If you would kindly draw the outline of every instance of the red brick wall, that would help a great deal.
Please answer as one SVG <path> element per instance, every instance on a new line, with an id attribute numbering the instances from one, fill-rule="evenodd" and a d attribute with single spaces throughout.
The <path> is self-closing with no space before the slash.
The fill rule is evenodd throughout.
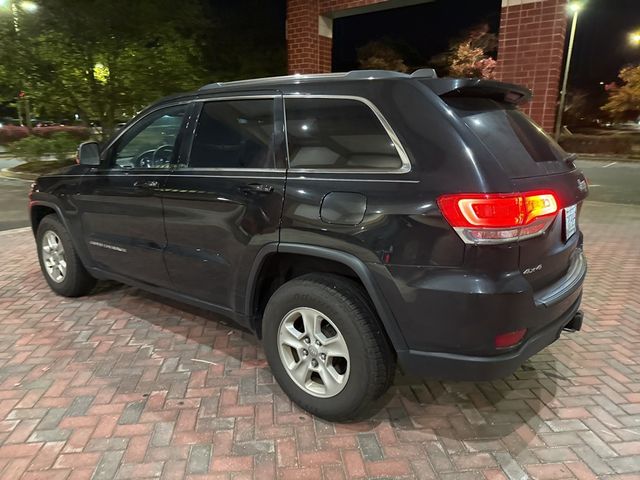
<path id="1" fill-rule="evenodd" d="M 287 34 L 288 56 L 288 73 L 322 73 L 331 71 L 332 57 L 331 59 L 332 42 L 331 38 L 319 35 L 318 18 L 320 14 L 327 15 L 335 11 L 359 7 L 382 2 L 387 0 L 287 0 Z"/>
<path id="2" fill-rule="evenodd" d="M 331 72 L 332 64 L 332 38 L 321 36 L 319 38 L 319 72 Z"/>
<path id="3" fill-rule="evenodd" d="M 525 3 L 519 0 L 504 0 L 501 12 L 497 66 L 497 78 L 503 81 L 525 85 L 533 91 L 533 99 L 522 108 L 549 133 L 553 130 L 556 112 L 565 42 L 565 34 L 567 25 L 566 0 L 541 0 Z"/>
<path id="4" fill-rule="evenodd" d="M 287 23 L 286 27 L 288 58 L 288 69 L 290 73 L 317 73 L 323 71 L 330 71 L 331 65 L 331 47 L 329 46 L 329 54 L 328 69 L 321 71 L 320 60 L 320 39 L 318 33 L 318 27 L 319 5 L 318 0 L 288 0 L 287 7 Z M 323 53 L 323 59 L 327 54 Z"/>

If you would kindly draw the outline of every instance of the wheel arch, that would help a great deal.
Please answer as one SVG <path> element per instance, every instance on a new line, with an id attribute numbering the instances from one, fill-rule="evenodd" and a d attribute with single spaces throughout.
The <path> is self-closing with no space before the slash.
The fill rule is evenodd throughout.
<path id="1" fill-rule="evenodd" d="M 67 227 L 62 216 L 59 208 L 54 204 L 47 202 L 42 202 L 39 201 L 35 202 L 30 202 L 30 219 L 32 231 L 35 236 L 37 233 L 38 227 L 43 218 L 50 214 L 56 214 L 60 221 Z"/>
<path id="2" fill-rule="evenodd" d="M 252 328 L 260 338 L 261 321 L 262 315 L 260 303 L 268 300 L 272 291 L 261 299 L 265 287 L 262 283 L 265 278 L 265 271 L 273 261 L 288 255 L 315 259 L 323 262 L 332 273 L 337 273 L 352 277 L 360 283 L 368 294 L 392 344 L 396 351 L 407 349 L 406 343 L 393 314 L 386 300 L 382 294 L 366 264 L 356 257 L 348 253 L 328 248 L 311 245 L 288 243 L 273 244 L 267 245 L 260 250 L 249 273 L 245 298 L 244 311 L 248 317 Z M 338 268 L 339 272 L 334 272 L 333 268 Z"/>
<path id="3" fill-rule="evenodd" d="M 55 214 L 69 234 L 69 236 L 77 254 L 86 269 L 91 265 L 84 250 L 80 248 L 79 241 L 75 237 L 67 219 L 63 214 L 60 206 L 52 202 L 41 200 L 32 200 L 29 205 L 31 226 L 34 237 L 36 236 L 39 224 L 48 214 Z"/>

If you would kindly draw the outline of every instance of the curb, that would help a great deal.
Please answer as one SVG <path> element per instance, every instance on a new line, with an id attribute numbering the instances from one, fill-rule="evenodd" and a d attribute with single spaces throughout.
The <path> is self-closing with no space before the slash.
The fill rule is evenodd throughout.
<path id="1" fill-rule="evenodd" d="M 613 161 L 622 162 L 632 163 L 636 163 L 640 162 L 640 157 L 631 157 L 622 155 L 606 154 L 595 154 L 581 153 L 577 153 L 577 160 L 599 160 L 606 161 L 610 159 Z"/>
<path id="2" fill-rule="evenodd" d="M 39 175 L 37 174 L 33 174 L 21 172 L 15 172 L 8 169 L 2 169 L 0 172 L 0 177 L 1 177 L 26 181 L 32 181 L 37 179 Z"/>

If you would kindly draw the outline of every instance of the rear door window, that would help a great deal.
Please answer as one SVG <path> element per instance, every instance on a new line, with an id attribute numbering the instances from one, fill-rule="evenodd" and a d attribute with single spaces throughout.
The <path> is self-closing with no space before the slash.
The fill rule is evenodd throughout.
<path id="1" fill-rule="evenodd" d="M 198 121 L 191 149 L 188 166 L 192 168 L 241 169 L 263 169 L 274 168 L 274 98 L 261 99 L 226 100 L 206 102 L 203 106 Z"/>
<path id="2" fill-rule="evenodd" d="M 289 156 L 289 167 L 293 169 L 315 169 L 367 171 L 378 171 L 399 170 L 404 164 L 394 141 L 373 110 L 365 103 L 356 99 L 302 97 L 302 98 L 285 98 L 286 121 Z"/>
<path id="3" fill-rule="evenodd" d="M 565 160 L 569 155 L 531 119 L 514 105 L 483 97 L 443 97 L 445 101 L 492 153 L 507 173 L 513 178 L 565 172 L 571 169 Z"/>

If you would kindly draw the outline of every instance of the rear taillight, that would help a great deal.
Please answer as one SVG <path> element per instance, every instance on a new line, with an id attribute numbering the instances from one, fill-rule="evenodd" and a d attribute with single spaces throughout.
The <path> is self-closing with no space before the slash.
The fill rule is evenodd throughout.
<path id="1" fill-rule="evenodd" d="M 505 194 L 454 194 L 439 196 L 438 204 L 446 220 L 456 231 L 465 243 L 472 244 L 492 244 L 503 243 L 532 237 L 543 233 L 549 226 L 558 211 L 558 203 L 553 192 L 546 191 Z"/>

